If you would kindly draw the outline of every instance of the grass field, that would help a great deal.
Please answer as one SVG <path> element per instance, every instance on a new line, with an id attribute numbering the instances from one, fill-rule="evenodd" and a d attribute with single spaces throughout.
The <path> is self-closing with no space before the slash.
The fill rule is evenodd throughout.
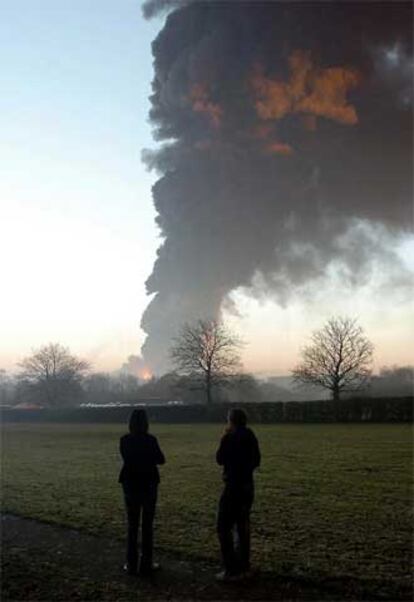
<path id="1" fill-rule="evenodd" d="M 262 425 L 254 427 L 261 444 L 263 463 L 256 476 L 256 500 L 252 516 L 253 529 L 252 540 L 254 562 L 265 570 L 315 579 L 351 577 L 356 579 L 393 582 L 396 588 L 409 588 L 412 556 L 412 431 L 410 425 Z M 6 511 L 106 535 L 123 536 L 124 528 L 123 504 L 117 478 L 119 469 L 118 440 L 124 429 L 121 425 L 95 425 L 17 424 L 3 426 L 3 507 Z M 154 425 L 153 429 L 167 457 L 167 464 L 162 468 L 157 525 L 156 543 L 161 549 L 190 558 L 218 558 L 218 549 L 215 532 L 216 507 L 221 487 L 220 469 L 215 465 L 214 456 L 221 429 L 220 425 Z"/>

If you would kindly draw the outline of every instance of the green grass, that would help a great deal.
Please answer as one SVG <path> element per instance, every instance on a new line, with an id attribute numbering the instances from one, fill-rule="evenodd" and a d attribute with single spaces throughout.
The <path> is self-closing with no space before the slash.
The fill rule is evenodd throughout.
<path id="1" fill-rule="evenodd" d="M 254 427 L 262 448 L 263 464 L 256 476 L 256 499 L 252 516 L 253 561 L 266 570 L 317 579 L 351 577 L 356 579 L 392 582 L 397 587 L 409 587 L 412 555 L 412 431 L 409 425 L 263 425 Z M 124 429 L 121 425 L 15 425 L 3 426 L 3 507 L 10 512 L 78 528 L 91 532 L 122 537 L 124 532 L 124 516 L 121 492 L 117 479 L 119 469 L 118 440 Z M 216 507 L 221 488 L 220 469 L 215 465 L 214 454 L 222 428 L 217 425 L 154 425 L 153 429 L 167 457 L 167 463 L 161 470 L 156 540 L 158 546 L 168 552 L 192 558 L 217 558 L 218 552 L 215 530 Z"/>

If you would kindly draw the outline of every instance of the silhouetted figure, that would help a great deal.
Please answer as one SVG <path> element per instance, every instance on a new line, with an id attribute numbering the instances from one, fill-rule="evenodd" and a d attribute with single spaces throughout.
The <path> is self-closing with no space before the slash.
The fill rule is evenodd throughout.
<path id="1" fill-rule="evenodd" d="M 153 560 L 153 523 L 155 512 L 158 486 L 160 479 L 157 465 L 165 464 L 165 458 L 160 448 L 156 437 L 148 433 L 148 419 L 145 410 L 139 409 L 132 412 L 129 422 L 129 433 L 122 436 L 120 440 L 120 452 L 124 462 L 119 477 L 119 481 L 122 485 L 123 489 L 128 521 L 127 546 L 127 563 L 125 568 L 129 574 L 137 574 L 138 568 L 138 533 L 142 514 L 141 558 L 138 571 L 142 575 L 150 575 L 154 569 Z"/>
<path id="2" fill-rule="evenodd" d="M 228 419 L 228 424 L 216 455 L 217 463 L 223 466 L 224 489 L 220 499 L 218 513 L 217 530 L 221 548 L 224 571 L 216 577 L 220 580 L 230 579 L 248 573 L 250 569 L 250 513 L 254 497 L 254 489 L 253 472 L 260 464 L 261 457 L 258 442 L 252 430 L 246 427 L 247 419 L 245 412 L 240 409 L 234 409 L 229 412 Z M 233 533 L 234 526 L 237 530 L 238 540 L 238 547 L 237 554 L 234 548 Z"/>

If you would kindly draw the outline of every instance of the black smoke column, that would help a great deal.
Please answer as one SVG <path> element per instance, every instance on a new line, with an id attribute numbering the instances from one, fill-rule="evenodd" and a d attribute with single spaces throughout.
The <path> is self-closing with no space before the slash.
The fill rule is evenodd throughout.
<path id="1" fill-rule="evenodd" d="M 240 286 L 250 287 L 254 276 L 259 275 L 263 286 L 278 298 L 286 298 L 293 289 L 323 274 L 329 262 L 340 259 L 348 265 L 355 279 L 365 272 L 373 254 L 383 251 L 360 235 L 357 250 L 339 244 L 342 235 L 361 223 L 386 230 L 391 240 L 411 225 L 412 179 L 411 175 L 412 91 L 411 3 L 363 2 L 204 2 L 147 2 L 144 8 L 148 16 L 166 6 L 175 6 L 153 45 L 155 73 L 150 117 L 158 140 L 165 142 L 157 152 L 146 152 L 147 163 L 161 174 L 153 189 L 158 225 L 164 239 L 147 286 L 148 293 L 155 294 L 143 316 L 142 326 L 148 336 L 142 350 L 146 361 L 159 373 L 167 368 L 170 341 L 184 322 L 200 318 L 217 318 L 229 293 Z"/>

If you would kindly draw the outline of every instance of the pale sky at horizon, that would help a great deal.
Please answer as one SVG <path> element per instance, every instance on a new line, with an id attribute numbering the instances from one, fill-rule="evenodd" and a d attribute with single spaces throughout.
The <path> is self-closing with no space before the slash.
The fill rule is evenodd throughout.
<path id="1" fill-rule="evenodd" d="M 3 93 L 0 99 L 1 142 L 0 152 L 3 171 L 0 187 L 0 245 L 3 292 L 0 298 L 0 368 L 10 370 L 34 348 L 49 342 L 59 342 L 90 361 L 96 370 L 117 370 L 130 354 L 138 354 L 144 335 L 138 324 L 148 301 L 143 284 L 150 273 L 159 241 L 150 189 L 156 175 L 147 173 L 140 159 L 141 149 L 154 146 L 147 118 L 152 70 L 150 45 L 163 21 L 147 21 L 142 18 L 139 0 L 76 0 L 57 2 L 50 0 L 5 0 L 0 30 L 8 55 L 2 67 Z M 307 337 L 330 316 L 344 313 L 357 317 L 376 347 L 375 366 L 413 363 L 412 340 L 414 314 L 413 289 L 391 290 L 378 274 L 358 291 L 338 287 L 334 280 L 305 297 L 293 299 L 283 308 L 271 300 L 256 301 L 239 292 L 234 295 L 239 313 L 226 318 L 248 343 L 243 353 L 246 369 L 259 374 L 286 374 L 294 364 Z M 400 248 L 407 264 L 414 270 L 414 244 L 410 241 Z"/>

